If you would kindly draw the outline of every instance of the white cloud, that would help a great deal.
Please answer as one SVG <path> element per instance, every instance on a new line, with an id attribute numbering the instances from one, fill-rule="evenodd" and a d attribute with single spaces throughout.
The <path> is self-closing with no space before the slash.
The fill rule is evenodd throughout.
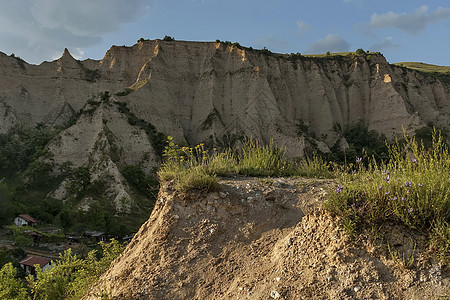
<path id="1" fill-rule="evenodd" d="M 301 20 L 299 20 L 298 22 L 297 20 L 297 25 L 299 32 L 299 33 L 303 33 L 311 29 L 311 25 L 308 23 Z"/>
<path id="2" fill-rule="evenodd" d="M 348 42 L 338 35 L 334 34 L 329 34 L 329 35 L 322 39 L 320 39 L 316 42 L 310 45 L 306 51 L 306 53 L 324 53 L 329 51 L 332 52 L 344 52 L 349 51 L 350 46 Z"/>
<path id="3" fill-rule="evenodd" d="M 387 37 L 380 42 L 369 47 L 369 50 L 372 51 L 377 51 L 381 52 L 387 49 L 400 47 L 399 46 L 398 44 L 394 44 L 393 41 L 392 37 Z"/>
<path id="4" fill-rule="evenodd" d="M 396 28 L 410 34 L 417 34 L 424 30 L 429 23 L 442 21 L 450 18 L 450 8 L 439 7 L 435 11 L 428 13 L 429 9 L 428 6 L 424 5 L 415 10 L 413 13 L 397 13 L 390 11 L 384 14 L 372 14 L 368 27 L 371 29 L 392 28 Z"/>
<path id="5" fill-rule="evenodd" d="M 56 0 L 24 0 L 18 1 L 0 0 L 0 44 L 3 51 L 14 51 L 28 61 L 38 63 L 44 60 L 52 59 L 57 55 L 61 55 L 63 49 L 67 47 L 76 57 L 83 58 L 83 48 L 100 43 L 104 35 L 117 32 L 123 24 L 132 22 L 148 13 L 152 0 L 129 0 L 125 1 L 119 0 L 78 0 L 74 1 Z"/>

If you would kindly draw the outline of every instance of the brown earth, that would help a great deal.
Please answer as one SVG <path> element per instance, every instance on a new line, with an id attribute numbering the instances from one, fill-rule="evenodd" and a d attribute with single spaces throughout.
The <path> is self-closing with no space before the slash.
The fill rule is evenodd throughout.
<path id="1" fill-rule="evenodd" d="M 432 299 L 449 297 L 450 283 L 448 268 L 428 258 L 424 237 L 419 234 L 392 225 L 386 226 L 387 235 L 383 242 L 370 242 L 362 237 L 357 241 L 351 240 L 337 225 L 338 221 L 319 208 L 327 189 L 334 187 L 334 182 L 329 180 L 228 178 L 221 181 L 220 192 L 205 193 L 196 190 L 182 195 L 172 189 L 170 184 L 162 187 L 157 204 L 148 221 L 144 224 L 126 249 L 84 299 L 100 299 L 101 295 L 117 299 Z M 411 269 L 405 268 L 401 262 L 401 257 L 415 257 Z M 386 244 L 392 245 L 389 252 Z"/>

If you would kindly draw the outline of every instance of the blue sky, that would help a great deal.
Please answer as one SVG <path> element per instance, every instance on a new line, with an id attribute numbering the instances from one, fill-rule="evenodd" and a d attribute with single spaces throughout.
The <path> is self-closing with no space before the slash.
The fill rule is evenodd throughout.
<path id="1" fill-rule="evenodd" d="M 290 0 L 112 0 L 0 0 L 0 50 L 8 55 L 13 53 L 31 63 L 38 64 L 45 60 L 50 61 L 61 56 L 66 46 L 76 58 L 83 59 L 89 58 L 100 59 L 112 45 L 133 45 L 139 38 L 154 39 L 169 35 L 178 40 L 205 41 L 226 40 L 255 48 L 266 47 L 273 52 L 286 53 L 316 53 L 353 51 L 359 48 L 382 52 L 389 62 L 417 61 L 450 66 L 450 1 L 382 0 L 314 0 L 308 1 Z"/>

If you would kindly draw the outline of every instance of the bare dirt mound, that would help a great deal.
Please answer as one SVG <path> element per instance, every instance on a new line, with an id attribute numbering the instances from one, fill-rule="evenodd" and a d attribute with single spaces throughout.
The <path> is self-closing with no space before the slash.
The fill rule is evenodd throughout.
<path id="1" fill-rule="evenodd" d="M 400 267 L 382 246 L 376 247 L 369 243 L 352 241 L 338 228 L 337 221 L 316 207 L 321 203 L 327 188 L 334 185 L 333 181 L 302 179 L 256 179 L 234 178 L 221 181 L 221 192 L 205 193 L 197 191 L 181 194 L 171 190 L 170 185 L 161 189 L 158 202 L 149 220 L 144 224 L 121 256 L 114 261 L 110 269 L 84 299 L 99 299 L 102 295 L 115 299 L 424 299 L 448 296 L 450 286 L 449 275 L 441 265 L 423 262 L 410 270 Z M 407 241 L 417 240 L 419 248 L 421 238 L 417 234 L 398 231 L 395 246 L 399 249 L 410 247 Z"/>

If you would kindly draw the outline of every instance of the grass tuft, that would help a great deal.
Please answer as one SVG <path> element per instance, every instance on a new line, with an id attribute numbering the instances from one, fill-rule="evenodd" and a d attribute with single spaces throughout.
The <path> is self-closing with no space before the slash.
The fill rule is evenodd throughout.
<path id="1" fill-rule="evenodd" d="M 251 138 L 244 140 L 242 150 L 239 154 L 233 154 L 232 150 L 218 151 L 215 147 L 211 150 L 206 150 L 203 143 L 193 147 L 181 147 L 175 144 L 172 137 L 168 137 L 167 145 L 163 154 L 165 160 L 157 174 L 162 182 L 173 181 L 177 190 L 182 191 L 186 191 L 190 189 L 199 189 L 212 190 L 217 188 L 218 176 L 225 176 L 235 174 L 239 174 L 247 176 L 267 177 L 268 176 L 304 176 L 320 178 L 331 178 L 333 173 L 329 172 L 330 166 L 317 157 L 310 159 L 304 159 L 296 163 L 285 159 L 285 150 L 276 146 L 272 142 L 268 145 L 261 145 L 260 142 Z"/>
<path id="2" fill-rule="evenodd" d="M 429 234 L 432 247 L 442 256 L 449 257 L 450 226 L 450 158 L 447 147 L 439 134 L 435 131 L 433 135 L 433 145 L 428 151 L 422 144 L 418 144 L 414 138 L 410 139 L 406 137 L 405 143 L 397 143 L 389 147 L 390 159 L 388 163 L 378 164 L 374 161 L 370 161 L 365 166 L 361 160 L 356 163 L 352 172 L 340 172 L 337 186 L 333 192 L 329 193 L 329 201 L 323 205 L 326 209 L 342 218 L 344 227 L 351 235 L 364 232 L 376 232 L 383 223 L 392 222 Z"/>

